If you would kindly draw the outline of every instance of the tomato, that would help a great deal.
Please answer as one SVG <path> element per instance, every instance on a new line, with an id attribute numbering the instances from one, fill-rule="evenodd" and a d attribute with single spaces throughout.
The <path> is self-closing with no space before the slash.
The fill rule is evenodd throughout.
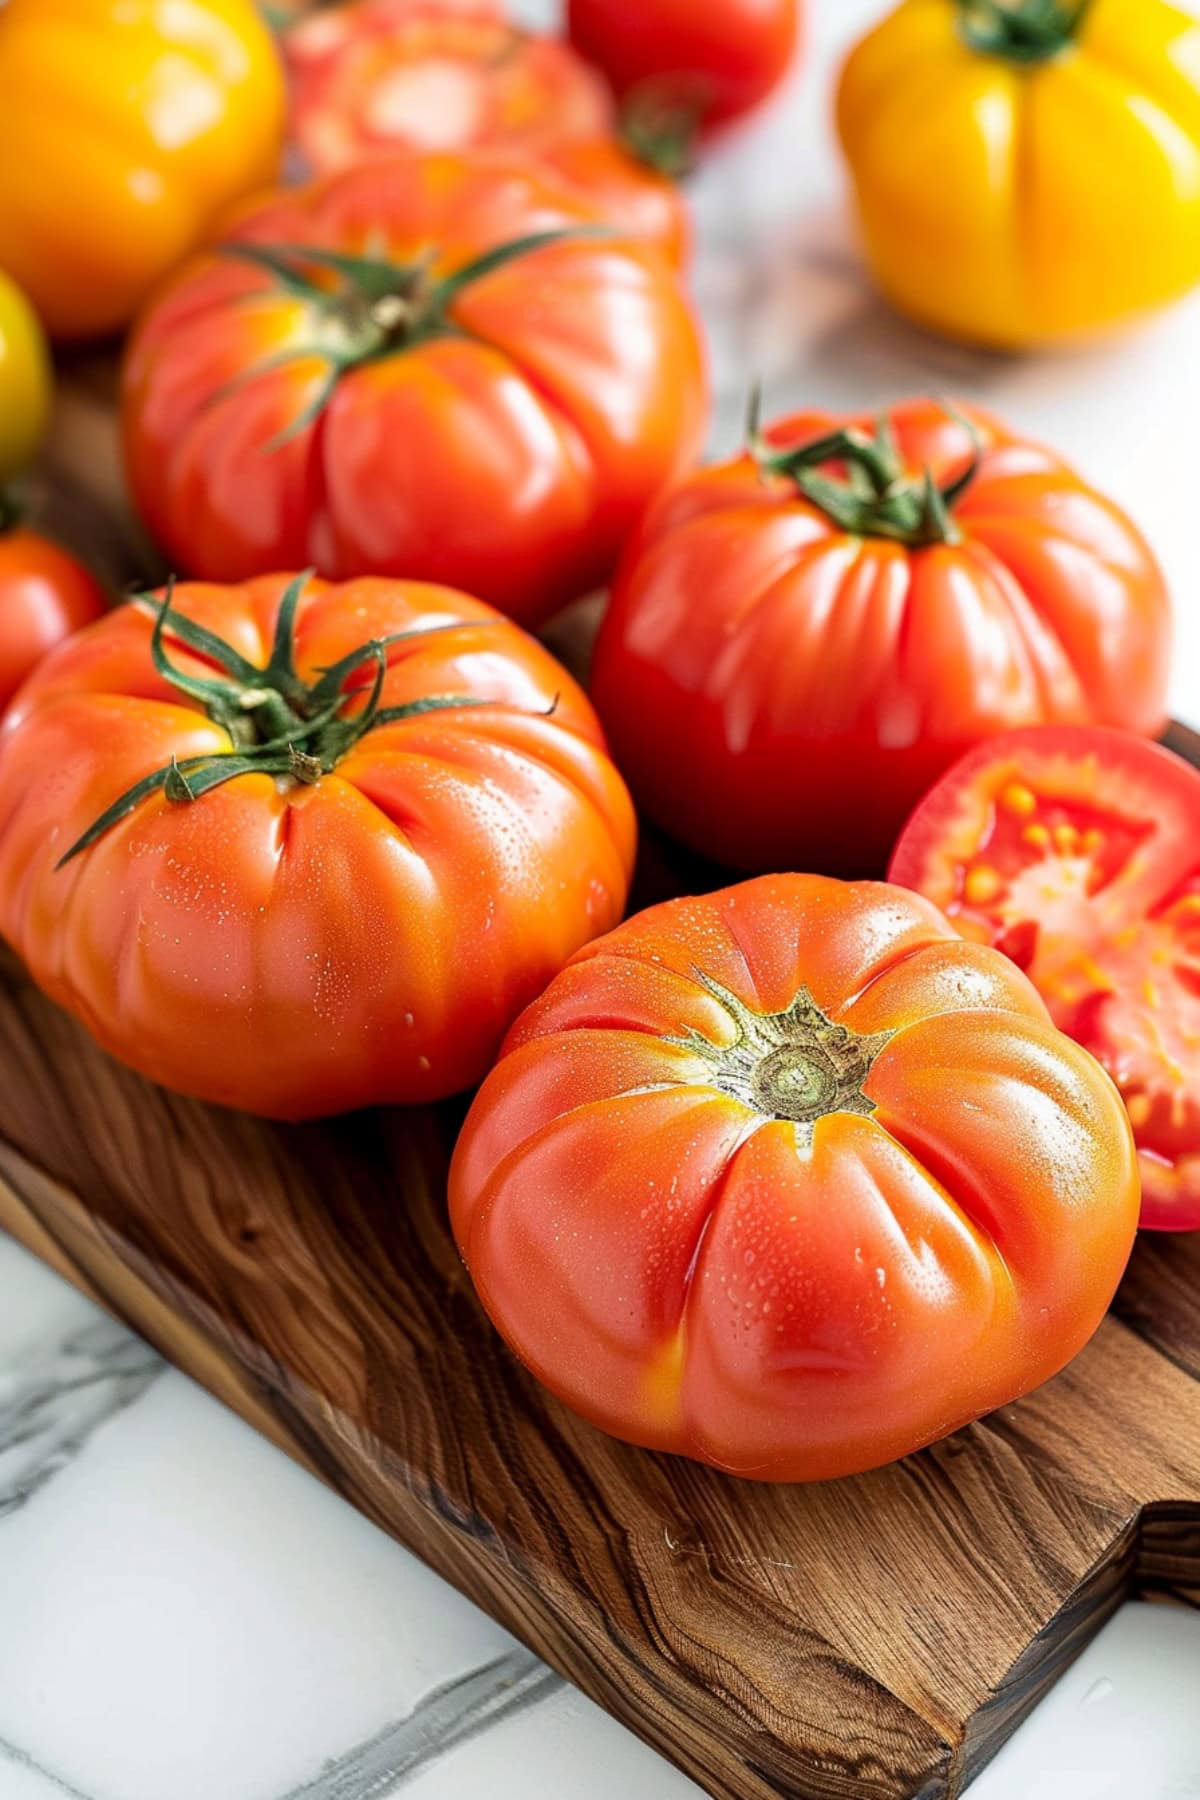
<path id="1" fill-rule="evenodd" d="M 48 994 L 84 1021 L 105 1048 L 150 1078 L 192 1096 L 297 1120 L 374 1103 L 431 1101 L 479 1080 L 509 1022 L 578 947 L 622 916 L 634 847 L 633 811 L 586 699 L 548 652 L 482 603 L 441 587 L 368 579 L 341 586 L 275 576 L 237 587 L 194 585 L 123 607 L 54 651 L 25 686 L 0 727 L 0 930 Z"/>
<path id="2" fill-rule="evenodd" d="M 929 785 L 970 745 L 1007 726 L 1095 720 L 1151 736 L 1164 722 L 1170 629 L 1164 580 L 1147 545 L 1120 508 L 1090 488 L 1051 451 L 1026 441 L 975 408 L 951 412 L 928 400 L 896 406 L 878 426 L 808 412 L 783 421 L 739 459 L 692 475 L 661 501 L 624 565 L 597 648 L 593 692 L 622 765 L 650 813 L 684 841 L 739 869 L 806 868 L 839 874 L 878 874 L 907 813 Z"/>
<path id="3" fill-rule="evenodd" d="M 201 239 L 234 198 L 270 181 L 278 169 L 284 110 L 282 72 L 269 34 L 252 0 L 6 0 L 0 7 L 0 168 L 0 264 L 25 288 L 55 338 L 82 338 L 123 327 L 151 287 Z"/>
<path id="4" fill-rule="evenodd" d="M 665 155 L 662 169 L 633 151 L 620 136 L 608 134 L 584 139 L 566 139 L 540 153 L 538 160 L 569 190 L 594 207 L 602 217 L 636 240 L 644 240 L 658 248 L 677 269 L 685 269 L 691 257 L 692 231 L 688 208 L 674 176 L 666 171 L 672 167 L 669 148 L 648 150 L 648 157 Z"/>
<path id="5" fill-rule="evenodd" d="M 19 288 L 0 270 L 0 484 L 17 474 L 32 460 L 40 446 L 49 422 L 52 376 L 49 353 L 39 322 Z"/>
<path id="6" fill-rule="evenodd" d="M 376 572 L 453 583 L 532 623 L 606 580 L 625 537 L 656 493 L 695 454 L 705 425 L 706 387 L 698 325 L 680 286 L 661 255 L 604 233 L 594 213 L 531 163 L 491 156 L 399 156 L 359 166 L 248 213 L 219 252 L 188 268 L 143 319 L 125 365 L 123 407 L 128 472 L 136 502 L 176 568 L 219 580 L 310 564 L 334 579 Z M 331 273 L 320 258 L 353 258 Z"/>
<path id="7" fill-rule="evenodd" d="M 885 297 L 920 324 L 972 343 L 1011 348 L 1091 335 L 1177 298 L 1200 281 L 1200 26 L 1191 11 L 1157 0 L 905 0 L 857 46 L 843 70 L 838 97 L 838 128 L 855 187 L 866 254 Z"/>
<path id="8" fill-rule="evenodd" d="M 1089 728 L 1045 727 L 1003 735 L 969 754 L 947 774 L 915 811 L 896 848 L 890 877 L 933 898 L 965 937 L 993 944 L 1011 956 L 1034 982 L 1059 1027 L 1087 1048 L 1111 1074 L 1125 1098 L 1137 1142 L 1143 1193 L 1142 1225 L 1160 1229 L 1200 1228 L 1200 773 L 1165 749 L 1116 733 Z"/>
<path id="9" fill-rule="evenodd" d="M 704 129 L 725 124 L 751 111 L 770 95 L 786 75 L 796 53 L 800 26 L 800 0 L 652 0 L 568 0 L 568 28 L 571 41 L 584 56 L 603 69 L 618 94 L 635 102 L 641 96 L 665 97 L 693 107 Z"/>
<path id="10" fill-rule="evenodd" d="M 1114 1086 L 1086 1053 L 1053 1029 L 1032 986 L 1003 956 L 961 941 L 935 908 L 895 887 L 775 876 L 646 911 L 579 954 L 514 1026 L 468 1117 L 451 1169 L 450 1206 L 458 1242 L 485 1307 L 514 1352 L 567 1404 L 615 1436 L 762 1480 L 818 1480 L 862 1471 L 917 1449 L 1045 1381 L 1074 1355 L 1100 1323 L 1132 1247 L 1139 1190 L 1130 1128 Z"/>
<path id="11" fill-rule="evenodd" d="M 658 244 L 677 262 L 685 258 L 688 237 L 687 210 L 674 183 L 619 142 L 616 108 L 604 80 L 563 41 L 518 30 L 492 8 L 469 14 L 412 0 L 353 0 L 352 4 L 313 16 L 289 30 L 284 41 L 292 83 L 293 134 L 301 161 L 313 173 L 330 173 L 383 150 L 456 151 L 487 148 L 530 155 L 540 160 L 626 232 Z"/>
<path id="12" fill-rule="evenodd" d="M 0 533 L 0 713 L 4 710 L 35 665 L 64 638 L 103 615 L 107 607 L 102 587 L 77 560 L 55 544 L 29 530 L 16 528 Z"/>

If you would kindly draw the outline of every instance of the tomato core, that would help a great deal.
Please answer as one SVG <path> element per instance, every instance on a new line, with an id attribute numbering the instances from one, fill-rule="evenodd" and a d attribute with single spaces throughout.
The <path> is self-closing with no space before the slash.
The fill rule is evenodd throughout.
<path id="1" fill-rule="evenodd" d="M 685 1047 L 698 1052 L 711 1064 L 714 1086 L 764 1115 L 811 1128 L 820 1117 L 837 1112 L 872 1113 L 876 1104 L 862 1091 L 875 1059 L 894 1034 L 890 1032 L 866 1035 L 834 1022 L 820 1009 L 805 986 L 787 1009 L 776 1013 L 758 1013 L 716 981 L 700 972 L 699 979 L 735 1020 L 739 1032 L 732 1044 L 720 1046 L 700 1036 L 687 1038 Z"/>

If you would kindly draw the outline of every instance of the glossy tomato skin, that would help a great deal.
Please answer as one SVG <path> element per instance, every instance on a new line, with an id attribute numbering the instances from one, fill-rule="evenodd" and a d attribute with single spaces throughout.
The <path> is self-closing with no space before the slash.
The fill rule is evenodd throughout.
<path id="1" fill-rule="evenodd" d="M 1059 1027 L 1084 1045 L 1110 1072 L 1127 1102 L 1139 1153 L 1144 1227 L 1176 1231 L 1200 1227 L 1200 772 L 1165 749 L 1121 734 L 1092 728 L 1044 727 L 1009 733 L 977 748 L 949 771 L 917 808 L 897 844 L 889 877 L 934 899 L 966 938 L 995 944 L 1016 960 L 1037 987 Z"/>
<path id="2" fill-rule="evenodd" d="M 37 453 L 49 423 L 52 382 L 52 372 L 47 344 L 36 316 L 21 290 L 0 270 L 0 484 L 22 471 Z"/>
<path id="3" fill-rule="evenodd" d="M 974 49 L 964 38 L 964 9 L 948 0 L 903 0 L 855 48 L 841 74 L 837 102 L 838 131 L 852 175 L 866 254 L 884 295 L 917 323 L 961 341 L 1008 349 L 1093 337 L 1180 297 L 1200 280 L 1200 27 L 1192 9 L 1158 0 L 1103 0 L 1057 9 L 1065 17 L 1078 11 L 1081 27 L 1057 54 L 1029 64 Z"/>
<path id="4" fill-rule="evenodd" d="M 581 943 L 622 916 L 634 846 L 633 811 L 587 700 L 548 652 L 485 606 L 461 594 L 415 583 L 364 580 L 337 587 L 311 581 L 301 600 L 296 632 L 296 666 L 306 679 L 372 638 L 423 631 L 391 649 L 382 700 L 387 707 L 448 694 L 486 703 L 417 714 L 369 731 L 334 771 L 309 785 L 258 773 L 238 777 L 190 802 L 153 795 L 61 869 L 55 865 L 80 834 L 134 783 L 172 759 L 230 749 L 229 734 L 161 677 L 150 660 L 152 610 L 130 603 L 60 647 L 26 684 L 0 732 L 0 929 L 47 993 L 82 1019 L 106 1049 L 152 1079 L 190 1095 L 275 1117 L 299 1120 L 369 1104 L 426 1102 L 479 1080 L 510 1020 Z M 259 668 L 265 665 L 284 581 L 268 577 L 237 588 L 190 584 L 175 589 L 175 608 L 222 636 Z M 169 638 L 172 660 L 195 675 L 212 670 Z"/>
<path id="5" fill-rule="evenodd" d="M 45 655 L 75 631 L 101 617 L 107 608 L 103 589 L 81 563 L 63 549 L 33 531 L 18 528 L 0 534 L 0 713 L 5 709 L 29 674 Z"/>
<path id="6" fill-rule="evenodd" d="M 233 580 L 275 568 L 312 566 L 333 579 L 378 572 L 453 583 L 532 624 L 606 579 L 625 539 L 653 496 L 693 457 L 705 428 L 707 385 L 699 328 L 681 287 L 660 253 L 596 234 L 597 215 L 534 164 L 483 156 L 404 156 L 371 162 L 253 210 L 234 228 L 231 243 L 303 244 L 412 262 L 433 247 L 441 275 L 496 246 L 542 231 L 573 230 L 586 234 L 526 254 L 462 291 L 450 310 L 451 329 L 344 371 L 319 419 L 297 429 L 297 420 L 329 379 L 329 362 L 308 352 L 322 324 L 310 301 L 279 289 L 268 275 L 221 254 L 188 268 L 143 318 L 124 367 L 123 416 L 127 469 L 141 513 L 176 567 L 213 579 Z"/>
<path id="7" fill-rule="evenodd" d="M 175 6 L 127 0 L 8 0 L 0 10 L 0 83 L 6 98 L 0 121 L 0 264 L 23 286 L 55 339 L 79 339 L 122 328 L 151 288 L 197 243 L 231 202 L 276 177 L 285 115 L 282 74 L 269 31 L 251 0 L 186 0 Z"/>
<path id="8" fill-rule="evenodd" d="M 640 159 L 612 132 L 597 137 L 564 139 L 541 153 L 539 159 L 554 177 L 623 233 L 657 248 L 676 269 L 686 270 L 690 261 L 693 237 L 690 210 L 677 182 Z"/>
<path id="9" fill-rule="evenodd" d="M 1129 1254 L 1137 1218 L 1137 1177 L 1129 1126 L 1115 1088 L 1089 1056 L 1053 1029 L 1033 988 L 1004 957 L 961 941 L 934 907 L 894 887 L 777 875 L 647 911 L 581 952 L 516 1024 L 469 1114 L 452 1166 L 449 1202 L 456 1236 L 483 1303 L 512 1348 L 561 1399 L 613 1435 L 758 1479 L 796 1481 L 846 1476 L 910 1452 L 1046 1380 L 1080 1348 L 1101 1321 Z M 785 1016 L 805 992 L 846 1043 L 873 1046 L 859 1111 L 831 1110 L 804 1126 L 737 1096 L 713 1070 L 754 1043 L 764 1015 Z"/>
<path id="10" fill-rule="evenodd" d="M 748 113 L 765 100 L 784 78 L 798 48 L 801 14 L 799 0 L 705 0 L 700 6 L 685 0 L 568 0 L 569 38 L 582 55 L 603 69 L 619 96 L 631 96 L 641 89 L 695 102 L 704 129 L 724 125 Z"/>
<path id="11" fill-rule="evenodd" d="M 655 244 L 681 266 L 690 247 L 687 208 L 677 185 L 641 161 L 619 141 L 616 104 L 602 78 L 562 40 L 520 31 L 493 9 L 470 14 L 406 0 L 358 0 L 355 4 L 304 19 L 284 39 L 292 83 L 293 136 L 299 164 L 313 174 L 329 174 L 367 157 L 403 149 L 417 152 L 495 150 L 534 157 L 626 234 Z"/>
<path id="12" fill-rule="evenodd" d="M 1021 439 L 979 409 L 963 406 L 983 441 L 979 474 L 953 510 L 961 541 L 920 548 L 847 534 L 783 480 L 764 478 L 749 456 L 698 472 L 662 498 L 623 563 L 597 646 L 592 691 L 621 764 L 646 810 L 677 837 L 731 867 L 753 871 L 791 867 L 847 875 L 880 874 L 906 815 L 929 786 L 967 747 L 1001 729 L 1038 722 L 1094 721 L 1151 736 L 1164 724 L 1170 632 L 1169 605 L 1162 575 L 1147 544 L 1120 508 L 1087 485 L 1051 451 Z M 893 408 L 890 418 L 907 462 L 945 480 L 964 467 L 970 445 L 964 428 L 932 401 L 913 401 Z M 805 413 L 782 423 L 768 435 L 776 445 L 808 442 L 842 421 Z"/>

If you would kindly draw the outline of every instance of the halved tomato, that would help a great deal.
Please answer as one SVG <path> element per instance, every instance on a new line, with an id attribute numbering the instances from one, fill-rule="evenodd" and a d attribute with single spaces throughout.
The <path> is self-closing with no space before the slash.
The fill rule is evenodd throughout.
<path id="1" fill-rule="evenodd" d="M 1100 1059 L 1122 1091 L 1134 1130 L 1143 1184 L 1142 1225 L 1160 1230 L 1200 1227 L 1200 772 L 1166 749 L 1114 731 L 1085 727 L 1035 727 L 1000 735 L 968 754 L 933 788 L 906 825 L 892 859 L 889 879 L 925 894 L 947 913 L 963 936 L 1003 949 L 1033 979 L 1058 1026 Z"/>

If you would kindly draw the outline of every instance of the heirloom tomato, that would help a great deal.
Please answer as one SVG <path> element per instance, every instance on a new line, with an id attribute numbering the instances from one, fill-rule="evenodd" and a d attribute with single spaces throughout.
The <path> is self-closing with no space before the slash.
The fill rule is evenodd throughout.
<path id="1" fill-rule="evenodd" d="M 0 7 L 0 263 L 23 285 L 54 337 L 79 339 L 123 326 L 151 287 L 205 234 L 232 200 L 275 177 L 285 117 L 282 72 L 268 31 L 252 0 L 6 0 Z"/>
<path id="2" fill-rule="evenodd" d="M 622 916 L 634 848 L 633 810 L 588 702 L 548 652 L 484 604 L 442 587 L 369 579 L 342 585 L 272 576 L 238 587 L 193 585 L 128 604 L 58 648 L 26 683 L 0 729 L 0 929 L 50 996 L 81 1018 L 105 1048 L 147 1076 L 190 1095 L 292 1120 L 375 1103 L 429 1101 L 479 1080 L 507 1024 L 578 947 Z"/>
<path id="3" fill-rule="evenodd" d="M 38 534 L 19 527 L 0 532 L 0 713 L 4 710 L 36 664 L 63 639 L 101 616 L 107 608 L 102 588 L 72 555 Z"/>
<path id="4" fill-rule="evenodd" d="M 1031 984 L 997 952 L 963 942 L 933 906 L 899 888 L 794 875 L 767 877 L 699 899 L 668 902 L 643 913 L 578 955 L 516 1024 L 470 1112 L 451 1168 L 450 1201 L 456 1236 L 484 1306 L 516 1354 L 565 1402 L 617 1437 L 763 1480 L 815 1480 L 863 1471 L 923 1446 L 1048 1379 L 1078 1351 L 1100 1323 L 1129 1255 L 1138 1216 L 1137 1170 L 1128 1120 L 1113 1084 L 1090 1056 L 1053 1028 Z"/>
<path id="5" fill-rule="evenodd" d="M 998 946 L 1030 976 L 1060 1028 L 1086 1047 L 1109 1071 L 1125 1098 L 1138 1148 L 1143 1194 L 1142 1224 L 1155 1229 L 1200 1227 L 1200 772 L 1166 750 L 1124 735 L 1095 729 L 1045 727 L 1002 735 L 968 755 L 945 776 L 913 814 L 895 851 L 890 878 L 931 896 L 964 936 Z"/>
<path id="6" fill-rule="evenodd" d="M 706 422 L 706 386 L 699 328 L 678 281 L 661 254 L 616 236 L 536 164 L 501 157 L 407 154 L 368 162 L 248 212 L 221 247 L 183 272 L 143 317 L 125 365 L 123 408 L 128 474 L 143 517 L 177 567 L 213 580 L 311 564 L 335 579 L 374 572 L 450 583 L 476 593 L 526 622 L 536 622 L 605 580 L 627 535 L 655 494 L 695 453 Z"/>
<path id="7" fill-rule="evenodd" d="M 1151 735 L 1164 723 L 1170 615 L 1162 575 L 1146 543 L 1126 516 L 1049 450 L 1019 438 L 980 411 L 915 400 L 896 407 L 875 424 L 807 412 L 780 423 L 738 460 L 698 472 L 662 499 L 623 566 L 597 648 L 593 692 L 620 762 L 650 813 L 684 841 L 737 868 L 810 868 L 837 874 L 878 874 L 907 813 L 933 780 L 973 743 L 1001 729 L 1026 723 L 1096 721 Z"/>
<path id="8" fill-rule="evenodd" d="M 485 148 L 528 155 L 544 163 L 621 229 L 659 244 L 676 263 L 685 259 L 688 235 L 686 206 L 672 179 L 620 141 L 615 103 L 603 79 L 562 40 L 522 31 L 494 12 L 471 15 L 403 0 L 352 0 L 352 4 L 305 19 L 287 33 L 284 44 L 292 80 L 292 131 L 300 160 L 311 173 L 324 175 L 386 150 L 463 151 Z"/>
<path id="9" fill-rule="evenodd" d="M 1200 26 L 1192 12 L 1160 0 L 905 0 L 855 48 L 842 73 L 838 98 L 839 133 L 853 178 L 867 257 L 884 295 L 915 321 L 959 339 L 1008 349 L 1091 334 L 1178 297 L 1200 281 Z"/>
<path id="10" fill-rule="evenodd" d="M 0 484 L 19 472 L 31 461 L 40 446 L 50 419 L 52 373 L 48 348 L 37 317 L 20 289 L 0 270 Z M 4 509 L 0 495 L 0 516 Z"/>
<path id="11" fill-rule="evenodd" d="M 605 71 L 618 95 L 635 105 L 645 96 L 689 107 L 701 128 L 722 125 L 745 114 L 762 102 L 784 78 L 796 52 L 800 22 L 800 0 L 620 0 L 568 0 L 568 30 L 576 49 Z"/>

